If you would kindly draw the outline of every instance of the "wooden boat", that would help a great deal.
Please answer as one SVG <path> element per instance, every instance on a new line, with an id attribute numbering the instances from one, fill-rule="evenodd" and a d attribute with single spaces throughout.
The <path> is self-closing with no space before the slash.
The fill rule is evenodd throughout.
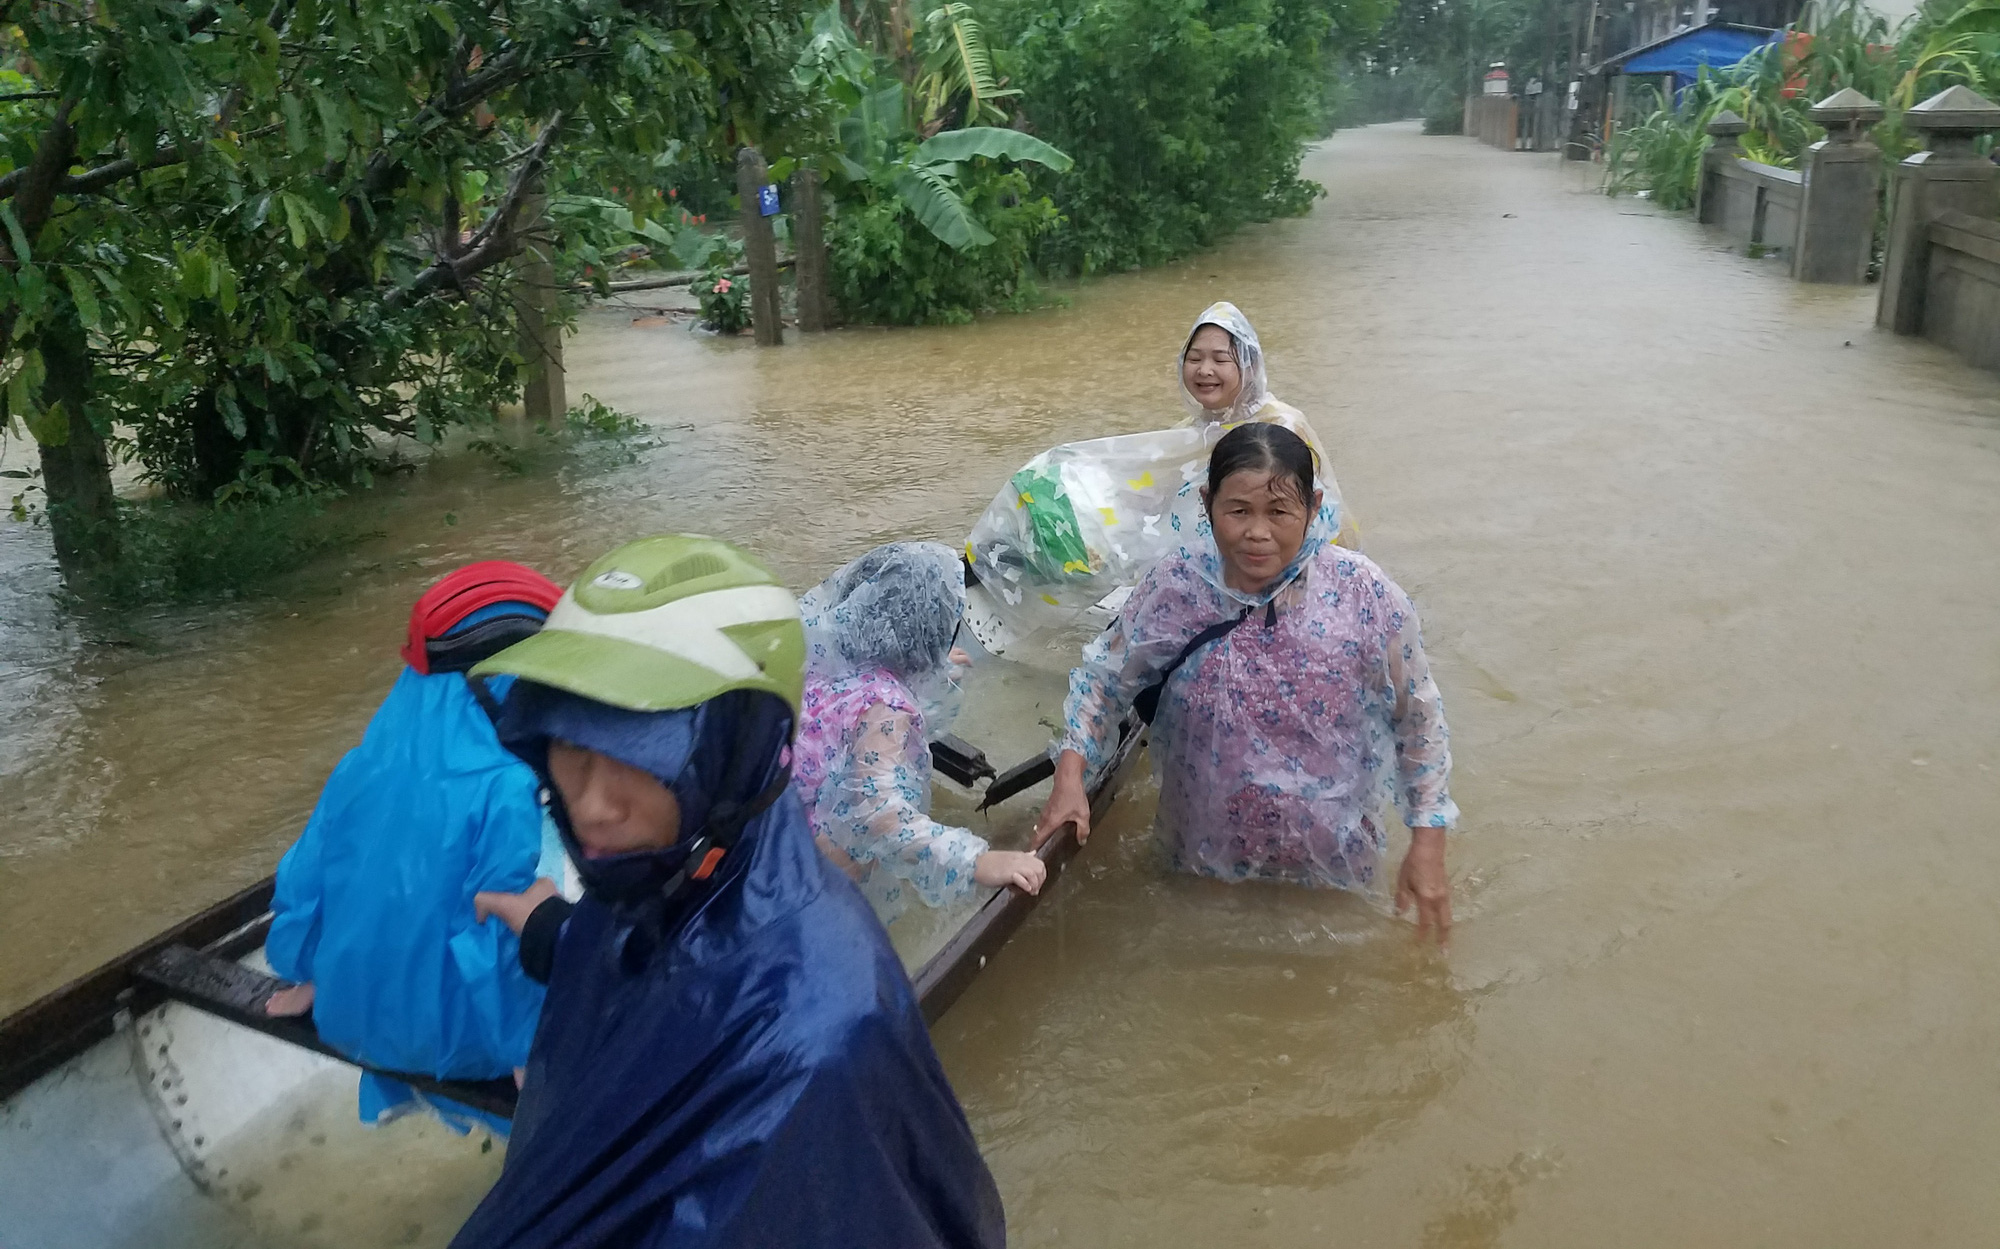
<path id="1" fill-rule="evenodd" d="M 312 1112 L 327 1122 L 354 1122 L 353 1067 L 320 1040 L 309 1019 L 274 1019 L 263 1014 L 263 1001 L 279 983 L 259 968 L 274 881 L 267 879 L 203 911 L 0 1021 L 0 1247 L 7 1249 L 189 1245 L 209 1249 L 294 1244 L 371 1244 L 365 1232 L 332 1241 L 314 1238 L 316 1212 L 248 1231 L 222 1208 L 268 1188 L 325 1193 L 338 1177 L 282 1175 L 320 1165 L 370 1168 L 372 1189 L 417 1180 L 386 1142 L 339 1162 L 262 1145 L 257 1134 L 277 1114 L 298 1129 Z M 959 997 L 1040 900 L 1008 888 L 987 899 L 912 976 L 927 1020 L 934 1022 Z M 392 1072 L 419 1089 L 505 1118 L 516 1095 L 512 1081 L 456 1082 Z M 1116 800 L 1121 774 L 1142 734 L 1128 728 L 1113 766 L 1091 796 L 1094 820 Z M 1071 824 L 1038 851 L 1048 866 L 1047 896 L 1078 847 Z M 378 1243 L 440 1243 L 450 1235 L 441 1214 L 426 1231 L 410 1223 Z M 481 1172 L 457 1185 L 460 1219 L 491 1176 Z"/>

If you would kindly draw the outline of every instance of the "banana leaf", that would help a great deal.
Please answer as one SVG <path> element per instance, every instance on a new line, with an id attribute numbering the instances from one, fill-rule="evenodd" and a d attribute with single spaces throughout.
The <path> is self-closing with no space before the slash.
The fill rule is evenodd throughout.
<path id="1" fill-rule="evenodd" d="M 978 126 L 940 132 L 917 147 L 913 160 L 920 165 L 979 157 L 1035 162 L 1059 172 L 1068 171 L 1074 163 L 1069 156 L 1043 140 L 1020 131 L 1005 128 Z"/>
<path id="2" fill-rule="evenodd" d="M 993 242 L 994 238 L 975 218 L 947 179 L 933 168 L 918 165 L 899 174 L 894 183 L 898 194 L 931 232 L 953 249 L 961 251 Z"/>

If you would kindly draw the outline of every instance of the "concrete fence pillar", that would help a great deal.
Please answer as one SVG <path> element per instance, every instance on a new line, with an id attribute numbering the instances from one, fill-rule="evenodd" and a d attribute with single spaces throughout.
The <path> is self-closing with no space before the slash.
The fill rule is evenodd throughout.
<path id="1" fill-rule="evenodd" d="M 783 338 L 774 234 L 763 192 L 769 182 L 769 173 L 765 160 L 755 148 L 746 146 L 739 150 L 737 176 L 745 259 L 749 271 L 752 324 L 756 342 L 761 346 L 780 346 Z"/>
<path id="2" fill-rule="evenodd" d="M 1721 177 L 1719 170 L 1726 162 L 1733 162 L 1741 156 L 1740 136 L 1749 129 L 1748 123 L 1732 111 L 1724 110 L 1713 118 L 1706 127 L 1711 143 L 1702 156 L 1696 193 L 1696 218 L 1698 222 L 1711 223 L 1720 220 L 1721 208 L 1719 200 Z"/>
<path id="3" fill-rule="evenodd" d="M 1977 137 L 2000 128 L 2000 107 L 1960 84 L 1946 90 L 1905 112 L 1904 125 L 1923 134 L 1927 148 L 1903 160 L 1896 170 L 1883 273 L 1878 300 L 1877 324 L 1901 335 L 1923 333 L 1925 291 L 1930 265 L 1929 227 L 1941 212 L 1955 210 L 1989 220 L 2000 214 L 2000 168 L 1974 150 Z"/>
<path id="4" fill-rule="evenodd" d="M 1804 189 L 1792 262 L 1793 278 L 1804 282 L 1865 284 L 1873 243 L 1873 231 L 1879 201 L 1881 154 L 1868 131 L 1885 116 L 1884 107 L 1852 88 L 1844 88 L 1811 107 L 1810 118 L 1828 131 L 1827 137 L 1809 147 L 1803 165 Z"/>

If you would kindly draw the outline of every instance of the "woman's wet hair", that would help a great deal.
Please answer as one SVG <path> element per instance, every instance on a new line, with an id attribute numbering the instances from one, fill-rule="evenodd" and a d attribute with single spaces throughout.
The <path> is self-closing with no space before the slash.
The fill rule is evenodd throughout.
<path id="1" fill-rule="evenodd" d="M 1245 345 L 1239 337 L 1227 327 L 1210 321 L 1196 323 L 1184 343 L 1181 355 L 1183 362 L 1194 348 L 1194 341 L 1204 329 L 1214 328 L 1222 332 L 1229 344 L 1232 358 L 1241 366 L 1245 362 L 1246 350 Z"/>
<path id="2" fill-rule="evenodd" d="M 1285 491 L 1296 490 L 1299 502 L 1310 510 L 1314 487 L 1314 455 L 1305 440 L 1279 424 L 1251 422 L 1240 425 L 1223 436 L 1211 453 L 1207 483 L 1207 507 L 1210 513 L 1226 479 L 1238 472 L 1270 473 L 1274 490 Z"/>

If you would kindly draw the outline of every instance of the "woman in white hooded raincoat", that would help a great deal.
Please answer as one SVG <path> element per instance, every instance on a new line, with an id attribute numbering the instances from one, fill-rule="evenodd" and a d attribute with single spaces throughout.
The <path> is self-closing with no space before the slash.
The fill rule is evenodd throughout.
<path id="1" fill-rule="evenodd" d="M 1038 456 L 1013 476 L 974 527 L 965 551 L 973 573 L 968 620 L 983 645 L 1010 658 L 1034 658 L 1034 641 L 1054 638 L 1100 603 L 1107 613 L 1199 517 L 1198 485 L 1211 449 L 1228 430 L 1244 422 L 1276 423 L 1300 436 L 1312 450 L 1325 523 L 1338 544 L 1358 550 L 1358 532 L 1347 518 L 1329 460 L 1305 416 L 1270 393 L 1262 345 L 1248 319 L 1230 302 L 1217 302 L 1200 314 L 1175 357 L 1175 384 L 1190 415 L 1173 428 L 1064 444 Z"/>

